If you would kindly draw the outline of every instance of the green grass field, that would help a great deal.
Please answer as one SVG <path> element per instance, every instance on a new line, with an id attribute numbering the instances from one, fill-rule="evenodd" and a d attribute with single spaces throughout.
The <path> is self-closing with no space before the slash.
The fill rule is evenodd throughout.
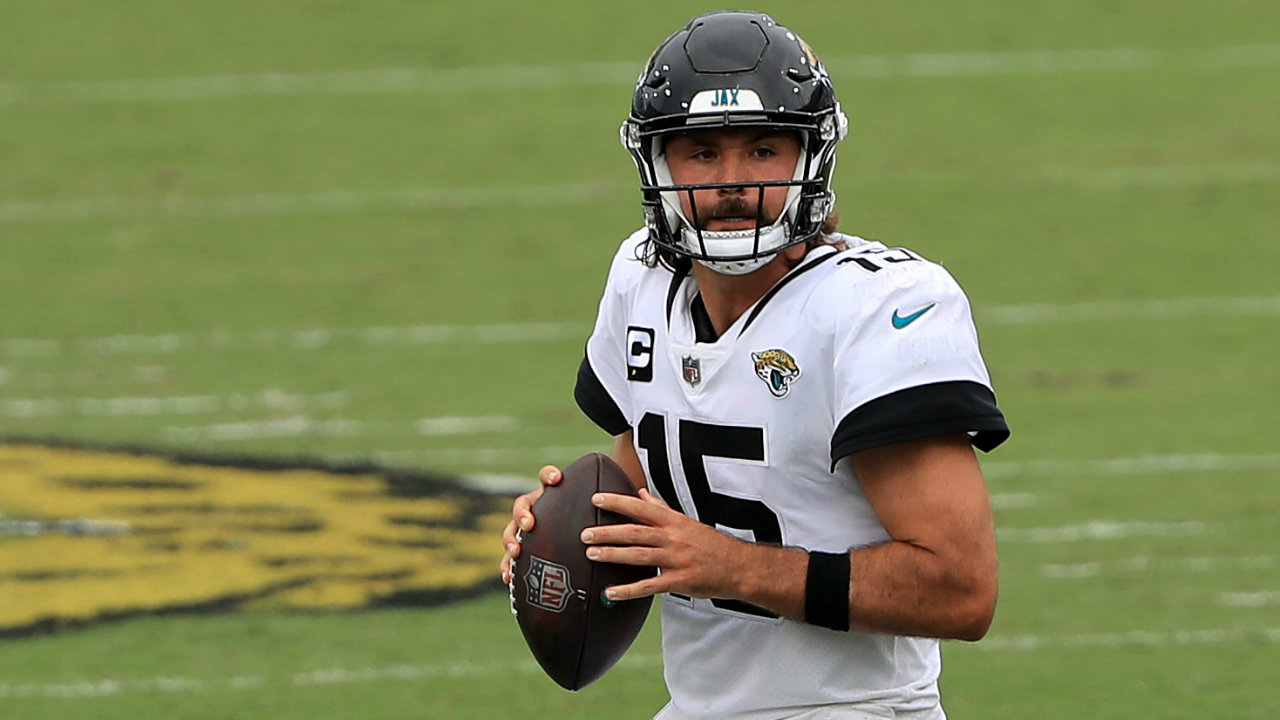
<path id="1" fill-rule="evenodd" d="M 538 466 L 604 447 L 607 439 L 575 409 L 570 392 L 610 256 L 640 219 L 635 172 L 616 139 L 634 75 L 655 44 L 702 7 L 666 0 L 635 5 L 579 2 L 450 4 L 378 1 L 0 2 L 0 436 L 255 456 L 358 460 L 448 474 L 503 491 L 530 484 Z M 952 718 L 1272 718 L 1280 716 L 1280 442 L 1280 4 L 1270 1 L 927 2 L 908 3 L 795 2 L 771 9 L 824 57 L 851 122 L 836 181 L 844 230 L 909 247 L 945 264 L 969 292 L 1012 441 L 984 461 L 997 511 L 1003 570 L 999 614 L 987 641 L 945 646 L 944 699 Z M 49 635 L 0 639 L 0 716 L 35 720 L 81 718 L 648 718 L 664 701 L 655 621 L 611 675 L 580 694 L 563 693 L 533 667 L 495 582 L 495 592 L 442 607 L 349 612 L 182 615 L 125 620 Z M 0 520 L 22 514 L 7 498 L 0 466 Z M 0 568 L 0 604 L 17 577 Z"/>

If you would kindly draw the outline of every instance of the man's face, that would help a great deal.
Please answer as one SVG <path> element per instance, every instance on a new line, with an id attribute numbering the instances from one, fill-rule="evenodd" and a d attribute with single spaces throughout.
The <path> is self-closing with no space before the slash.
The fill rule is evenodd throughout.
<path id="1" fill-rule="evenodd" d="M 665 153 L 673 182 L 680 185 L 742 182 L 785 181 L 793 179 L 801 151 L 799 133 L 761 128 L 717 128 L 677 134 L 666 141 Z M 680 191 L 679 195 L 684 214 L 706 231 L 725 231 L 755 228 L 760 192 L 754 186 L 693 191 L 698 215 L 695 219 L 688 192 Z M 763 220 L 765 226 L 772 224 L 782 212 L 788 187 L 778 186 L 765 188 Z"/>

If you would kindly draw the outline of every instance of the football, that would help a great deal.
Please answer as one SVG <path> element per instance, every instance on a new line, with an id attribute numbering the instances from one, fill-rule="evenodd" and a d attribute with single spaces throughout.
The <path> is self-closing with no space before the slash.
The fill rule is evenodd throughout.
<path id="1" fill-rule="evenodd" d="M 512 610 L 525 639 L 537 662 L 556 683 L 569 690 L 579 690 L 603 676 L 626 652 L 642 628 L 651 606 L 652 597 L 611 603 L 604 600 L 603 591 L 610 586 L 635 582 L 656 575 L 656 568 L 603 563 L 587 560 L 580 534 L 587 527 L 631 522 L 623 516 L 593 507 L 590 497 L 597 492 L 638 495 L 625 471 L 606 455 L 591 453 L 564 467 L 561 483 L 548 487 L 532 508 L 535 520 L 533 529 L 522 536 L 522 550 L 513 563 L 510 585 Z"/>

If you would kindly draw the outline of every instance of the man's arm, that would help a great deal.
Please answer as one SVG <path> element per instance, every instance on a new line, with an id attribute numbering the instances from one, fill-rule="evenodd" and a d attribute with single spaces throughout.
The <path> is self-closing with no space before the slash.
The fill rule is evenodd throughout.
<path id="1" fill-rule="evenodd" d="M 633 430 L 628 430 L 615 437 L 614 445 L 610 454 L 612 459 L 623 469 L 627 472 L 634 486 L 638 489 L 647 487 L 646 477 L 640 460 L 633 443 Z"/>
<path id="2" fill-rule="evenodd" d="M 994 614 L 998 575 L 994 527 L 985 483 L 967 436 L 959 433 L 855 453 L 852 460 L 864 489 L 891 541 L 850 552 L 849 615 L 851 628 L 871 632 L 975 640 L 985 635 Z M 655 578 L 612 589 L 619 600 L 673 590 L 698 597 L 737 598 L 803 622 L 808 555 L 802 551 L 742 542 L 673 510 L 645 491 L 639 499 L 615 495 L 596 495 L 597 505 L 635 518 L 640 523 L 589 529 L 583 539 L 590 544 L 616 547 L 591 547 L 587 554 L 595 560 L 659 566 L 663 572 Z"/>

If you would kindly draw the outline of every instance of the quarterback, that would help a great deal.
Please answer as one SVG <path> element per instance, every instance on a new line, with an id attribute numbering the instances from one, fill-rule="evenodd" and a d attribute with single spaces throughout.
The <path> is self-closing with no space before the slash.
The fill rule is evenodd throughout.
<path id="1" fill-rule="evenodd" d="M 632 518 L 632 523 L 589 529 L 582 536 L 592 560 L 658 566 L 658 576 L 607 591 L 617 601 L 661 593 L 664 674 L 671 701 L 655 715 L 659 720 L 724 719 L 945 718 L 939 693 L 940 639 L 979 640 L 993 621 L 997 590 L 996 542 L 988 495 L 974 449 L 990 451 L 1010 435 L 990 384 L 966 296 L 946 270 L 913 252 L 838 232 L 832 183 L 836 146 L 849 126 L 820 59 L 798 35 L 760 13 L 726 11 L 698 16 L 658 46 L 640 75 L 620 138 L 639 169 L 645 225 L 617 248 L 577 380 L 575 399 L 587 416 L 615 438 L 612 455 L 642 489 L 638 497 L 596 494 L 594 503 Z M 520 548 L 516 529 L 532 527 L 531 503 L 562 477 L 558 467 L 543 467 L 538 489 L 517 499 L 504 538 L 503 580 Z"/>

